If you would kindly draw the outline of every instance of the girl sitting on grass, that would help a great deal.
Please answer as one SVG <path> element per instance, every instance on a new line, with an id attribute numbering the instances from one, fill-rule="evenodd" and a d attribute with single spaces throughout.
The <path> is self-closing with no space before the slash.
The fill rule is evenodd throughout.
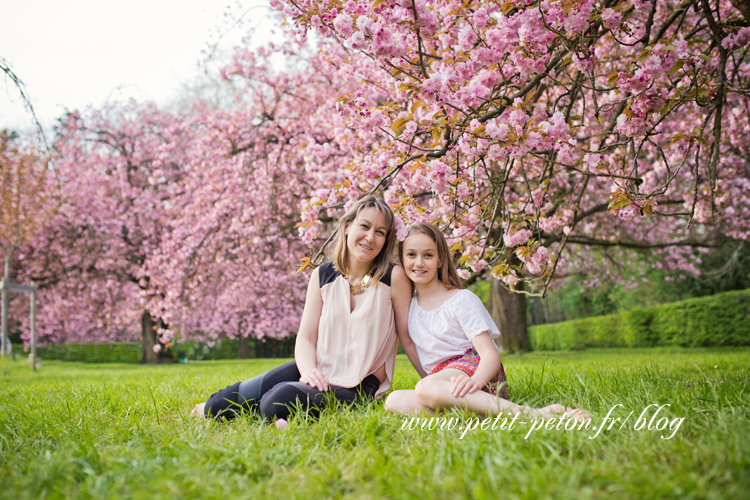
<path id="1" fill-rule="evenodd" d="M 261 416 L 272 421 L 287 418 L 295 405 L 316 413 L 330 396 L 346 404 L 371 401 L 388 391 L 393 376 L 397 344 L 397 329 L 405 338 L 411 287 L 401 267 L 389 263 L 396 243 L 394 214 L 382 199 L 370 196 L 356 202 L 339 221 L 337 242 L 332 262 L 316 268 L 311 277 L 295 347 L 294 360 L 268 372 L 229 386 L 213 394 L 207 402 L 196 406 L 193 413 L 200 416 L 232 418 L 244 410 L 257 410 Z M 412 350 L 409 357 L 416 362 L 416 355 Z"/>
<path id="2" fill-rule="evenodd" d="M 409 337 L 415 345 L 421 367 L 417 369 L 422 378 L 413 390 L 392 391 L 385 403 L 385 408 L 392 413 L 423 412 L 432 416 L 436 410 L 454 408 L 468 409 L 480 415 L 508 413 L 514 414 L 523 413 L 532 418 L 550 418 L 563 414 L 576 419 L 591 418 L 584 410 L 566 408 L 558 404 L 535 409 L 508 401 L 508 390 L 506 378 L 494 340 L 500 333 L 478 296 L 463 288 L 450 255 L 447 243 L 439 230 L 428 224 L 418 223 L 410 226 L 407 237 L 399 246 L 399 256 L 407 276 L 413 282 L 415 293 L 411 300 L 408 318 Z"/>

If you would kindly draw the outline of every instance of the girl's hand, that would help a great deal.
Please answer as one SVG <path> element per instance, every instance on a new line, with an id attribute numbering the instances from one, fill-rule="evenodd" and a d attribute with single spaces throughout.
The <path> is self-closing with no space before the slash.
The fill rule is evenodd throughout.
<path id="1" fill-rule="evenodd" d="M 313 368 L 304 373 L 300 378 L 300 382 L 305 383 L 311 386 L 316 388 L 320 391 L 323 392 L 327 391 L 328 387 L 328 381 L 326 376 L 317 368 Z"/>
<path id="2" fill-rule="evenodd" d="M 482 385 L 472 378 L 465 374 L 462 375 L 451 377 L 452 387 L 451 392 L 454 397 L 463 397 L 470 394 L 482 389 Z"/>

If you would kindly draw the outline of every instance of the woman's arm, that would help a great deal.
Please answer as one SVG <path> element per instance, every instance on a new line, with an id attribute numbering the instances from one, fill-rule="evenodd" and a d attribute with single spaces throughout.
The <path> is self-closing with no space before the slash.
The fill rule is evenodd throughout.
<path id="1" fill-rule="evenodd" d="M 408 317 L 412 294 L 412 286 L 402 267 L 396 265 L 393 269 L 391 277 L 391 286 L 392 300 L 395 317 L 398 336 L 405 353 L 413 366 L 423 379 L 427 374 L 423 369 L 418 357 L 415 344 L 410 337 L 408 331 Z"/>
<path id="2" fill-rule="evenodd" d="M 472 377 L 465 376 L 453 378 L 452 394 L 457 397 L 462 397 L 482 389 L 497 373 L 501 364 L 497 351 L 491 338 L 488 331 L 485 331 L 473 338 L 472 343 L 480 358 L 479 366 Z"/>
<path id="3" fill-rule="evenodd" d="M 327 377 L 317 368 L 317 357 L 316 348 L 318 336 L 318 328 L 323 306 L 322 296 L 319 284 L 319 271 L 317 267 L 313 272 L 308 285 L 302 318 L 295 345 L 294 357 L 301 376 L 300 381 L 316 388 L 321 391 L 326 391 L 328 387 Z"/>

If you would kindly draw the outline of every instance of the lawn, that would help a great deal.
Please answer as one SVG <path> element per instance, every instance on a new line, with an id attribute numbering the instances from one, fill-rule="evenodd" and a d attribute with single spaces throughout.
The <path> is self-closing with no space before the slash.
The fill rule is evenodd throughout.
<path id="1" fill-rule="evenodd" d="M 223 361 L 156 366 L 70 363 L 47 361 L 33 374 L 23 361 L 0 360 L 0 498 L 294 498 L 577 498 L 749 498 L 750 487 L 750 349 L 617 349 L 504 357 L 513 400 L 536 406 L 556 402 L 587 408 L 595 416 L 590 425 L 599 427 L 609 412 L 604 430 L 530 430 L 530 423 L 518 421 L 512 430 L 402 430 L 403 418 L 386 414 L 380 402 L 369 407 L 328 409 L 317 422 L 297 414 L 283 430 L 249 416 L 230 422 L 205 421 L 189 417 L 190 409 L 216 389 L 276 366 L 280 360 Z M 418 378 L 406 359 L 398 358 L 395 388 L 411 388 Z M 461 427 L 473 425 L 468 415 L 454 414 L 462 418 Z"/>

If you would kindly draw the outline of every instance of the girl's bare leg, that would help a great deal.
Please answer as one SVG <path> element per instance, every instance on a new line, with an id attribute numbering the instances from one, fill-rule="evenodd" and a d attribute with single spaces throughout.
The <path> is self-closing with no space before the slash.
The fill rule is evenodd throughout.
<path id="1" fill-rule="evenodd" d="M 451 377 L 464 376 L 463 372 L 456 369 L 447 369 L 424 378 L 417 383 L 414 391 L 417 401 L 426 407 L 436 410 L 454 408 L 461 408 L 470 410 L 480 415 L 521 414 L 534 418 L 549 419 L 567 412 L 567 417 L 582 420 L 591 418 L 587 412 L 579 409 L 570 409 L 560 405 L 551 405 L 538 409 L 534 409 L 528 406 L 516 404 L 483 391 L 477 391 L 462 397 L 456 397 L 451 394 L 452 384 Z"/>
<path id="2" fill-rule="evenodd" d="M 435 414 L 433 409 L 422 404 L 417 398 L 414 390 L 399 390 L 391 392 L 385 401 L 384 408 L 391 413 L 410 414 L 414 413 L 418 414 L 422 413 L 432 417 Z"/>

